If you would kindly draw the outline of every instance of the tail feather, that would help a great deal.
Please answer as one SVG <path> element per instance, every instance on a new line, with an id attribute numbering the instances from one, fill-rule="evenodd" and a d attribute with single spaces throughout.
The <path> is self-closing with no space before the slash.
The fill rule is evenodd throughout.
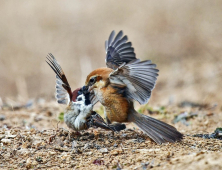
<path id="1" fill-rule="evenodd" d="M 179 141 L 183 138 L 183 134 L 176 130 L 176 128 L 168 124 L 153 118 L 142 114 L 137 113 L 134 109 L 129 115 L 129 121 L 131 121 L 133 122 L 142 130 L 153 140 L 157 143 L 160 144 L 167 142 L 174 142 Z"/>

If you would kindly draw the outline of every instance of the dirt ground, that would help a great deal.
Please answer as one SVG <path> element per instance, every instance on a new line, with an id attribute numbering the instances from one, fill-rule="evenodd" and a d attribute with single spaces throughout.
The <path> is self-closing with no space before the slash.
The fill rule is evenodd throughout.
<path id="1" fill-rule="evenodd" d="M 126 4 L 124 1 L 79 1 L 75 0 L 65 1 L 54 0 L 48 1 L 41 0 L 35 1 L 19 0 L 21 1 L 0 1 L 0 122 L 0 169 L 139 169 L 222 169 L 222 132 L 218 134 L 213 132 L 218 128 L 222 128 L 222 92 L 221 88 L 222 80 L 222 28 L 222 1 L 195 1 L 191 0 L 183 1 L 150 1 L 142 0 L 138 1 L 128 0 Z M 71 133 L 61 118 L 64 107 L 57 104 L 54 99 L 55 85 L 55 75 L 44 59 L 50 51 L 59 62 L 64 71 L 73 90 L 84 85 L 86 76 L 95 69 L 105 66 L 105 54 L 104 43 L 113 29 L 117 32 L 122 29 L 135 49 L 136 56 L 142 60 L 152 60 L 160 71 L 156 86 L 148 105 L 136 107 L 138 111 L 171 124 L 184 134 L 184 139 L 179 143 L 157 145 L 131 124 L 127 124 L 127 129 L 119 133 L 114 133 L 98 129 L 90 129 L 79 134 Z M 102 107 L 98 106 L 94 109 L 99 113 L 103 113 Z"/>
<path id="2" fill-rule="evenodd" d="M 172 124 L 172 121 L 177 122 L 173 125 L 185 135 L 182 141 L 173 144 L 169 143 L 158 145 L 150 140 L 148 137 L 131 124 L 127 124 L 127 129 L 118 133 L 113 134 L 111 131 L 107 131 L 100 129 L 95 129 L 91 128 L 78 134 L 69 131 L 59 115 L 64 109 L 54 102 L 43 102 L 39 101 L 31 104 L 31 106 L 22 106 L 17 107 L 3 106 L 0 111 L 0 148 L 0 169 L 90 169 L 178 169 L 222 169 L 222 140 L 216 139 L 209 139 L 201 137 L 195 137 L 192 135 L 203 134 L 209 134 L 213 133 L 215 129 L 222 126 L 222 112 L 219 106 L 209 105 L 192 105 L 192 103 L 185 107 L 186 103 L 181 106 L 177 106 L 157 107 L 153 108 L 149 107 L 144 107 L 137 109 L 143 113 Z M 185 115 L 185 119 L 178 117 L 174 118 L 179 115 Z"/>

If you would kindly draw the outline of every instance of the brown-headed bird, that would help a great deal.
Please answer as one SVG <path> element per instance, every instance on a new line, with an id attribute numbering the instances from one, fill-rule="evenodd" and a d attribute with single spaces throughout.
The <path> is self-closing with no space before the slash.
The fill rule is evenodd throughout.
<path id="1" fill-rule="evenodd" d="M 133 100 L 137 101 L 141 104 L 145 104 L 150 100 L 151 93 L 155 86 L 158 74 L 159 69 L 156 69 L 156 65 L 149 60 L 141 61 L 137 59 L 132 46 L 131 42 L 127 42 L 127 36 L 123 36 L 123 32 L 121 31 L 115 36 L 114 30 L 110 35 L 108 41 L 105 42 L 106 57 L 105 61 L 106 61 L 107 68 L 99 68 L 93 71 L 87 76 L 85 84 L 87 86 L 89 86 L 89 90 L 91 93 L 91 100 L 95 103 L 99 101 L 105 108 L 105 117 L 108 124 L 115 122 L 133 122 L 150 137 L 154 141 L 159 144 L 166 142 L 173 142 L 181 140 L 183 136 L 180 132 L 177 131 L 175 127 L 163 122 L 143 114 L 139 114 L 134 108 L 133 104 Z"/>
<path id="2" fill-rule="evenodd" d="M 90 127 L 101 127 L 101 128 L 110 130 L 115 131 L 119 131 L 126 128 L 124 124 L 110 125 L 104 122 L 103 118 L 93 110 L 93 105 L 90 100 L 90 94 L 88 91 L 88 87 L 83 86 L 82 88 L 78 88 L 72 92 L 71 88 L 65 75 L 61 67 L 55 58 L 52 54 L 49 54 L 46 61 L 56 74 L 56 98 L 58 103 L 61 104 L 66 104 L 67 106 L 64 112 L 64 120 L 68 127 L 76 131 L 85 130 L 89 128 Z"/>

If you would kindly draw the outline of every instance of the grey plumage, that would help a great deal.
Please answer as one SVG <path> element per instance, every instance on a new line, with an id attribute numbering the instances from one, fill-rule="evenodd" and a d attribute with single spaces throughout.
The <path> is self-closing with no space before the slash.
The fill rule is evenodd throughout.
<path id="1" fill-rule="evenodd" d="M 49 55 L 47 57 L 47 61 L 46 61 L 52 69 L 53 69 L 56 74 L 56 93 L 55 95 L 56 99 L 59 104 L 64 104 L 68 105 L 71 100 L 72 96 L 72 94 L 71 89 L 64 73 L 61 67 L 55 58 L 50 52 Z"/>
<path id="2" fill-rule="evenodd" d="M 149 61 L 151 60 L 141 61 L 138 59 L 120 67 L 110 74 L 110 82 L 115 84 L 116 83 L 124 85 L 125 84 L 127 88 L 126 91 L 126 97 L 130 99 L 133 99 L 137 101 L 141 104 L 143 104 L 147 103 L 150 98 L 151 94 L 151 92 L 155 86 L 158 74 L 157 75 L 158 71 L 155 67 L 157 66 L 154 64 Z"/>
<path id="3" fill-rule="evenodd" d="M 180 141 L 183 137 L 183 135 L 179 132 L 177 131 L 175 127 L 153 118 L 142 114 L 137 113 L 134 109 L 131 109 L 128 117 L 129 121 L 133 122 L 142 130 L 152 139 L 157 143 L 160 144 L 167 142 L 173 142 Z"/>
<path id="4" fill-rule="evenodd" d="M 136 59 L 136 54 L 135 56 L 134 50 L 132 46 L 132 43 L 126 41 L 128 40 L 127 36 L 123 36 L 123 32 L 121 31 L 119 32 L 115 38 L 114 39 L 115 33 L 113 30 L 109 37 L 108 41 L 105 41 L 106 59 L 106 65 L 111 68 L 114 69 L 118 68 L 122 63 L 127 63 L 135 59 Z"/>
<path id="5" fill-rule="evenodd" d="M 111 42 L 110 46 L 115 46 L 116 43 L 120 40 L 123 35 L 123 31 L 120 31 L 116 36 L 112 43 Z"/>

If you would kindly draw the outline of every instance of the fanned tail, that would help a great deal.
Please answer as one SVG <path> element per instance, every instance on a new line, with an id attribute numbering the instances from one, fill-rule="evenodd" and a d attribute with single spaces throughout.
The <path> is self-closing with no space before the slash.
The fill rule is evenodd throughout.
<path id="1" fill-rule="evenodd" d="M 182 134 L 174 127 L 168 124 L 161 121 L 145 115 L 137 113 L 135 110 L 132 110 L 128 117 L 129 121 L 133 122 L 143 131 L 153 140 L 157 143 L 160 144 L 167 142 L 169 142 L 173 143 L 177 141 L 179 141 L 183 138 L 183 134 Z"/>

